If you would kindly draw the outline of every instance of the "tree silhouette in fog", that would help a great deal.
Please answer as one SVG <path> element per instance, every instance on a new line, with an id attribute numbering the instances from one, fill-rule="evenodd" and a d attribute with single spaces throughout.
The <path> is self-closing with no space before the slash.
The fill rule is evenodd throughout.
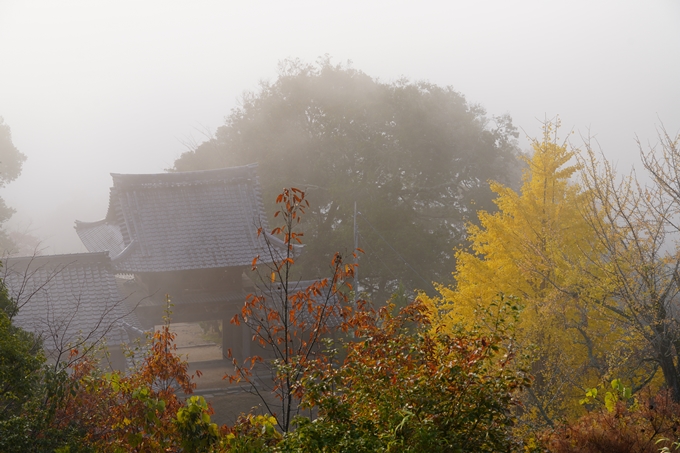
<path id="1" fill-rule="evenodd" d="M 520 175 L 515 140 L 517 133 L 509 116 L 488 118 L 483 108 L 467 102 L 464 96 L 449 87 L 402 79 L 386 84 L 348 65 L 335 65 L 326 57 L 313 64 L 307 64 L 295 59 L 280 62 L 278 78 L 273 82 L 262 82 L 259 91 L 244 93 L 240 106 L 234 109 L 213 137 L 181 156 L 175 163 L 174 170 L 181 171 L 224 167 L 258 162 L 264 200 L 273 200 L 283 187 L 294 186 L 304 189 L 313 203 L 304 226 L 307 246 L 300 263 L 308 278 L 323 275 L 330 258 L 328 250 L 354 250 L 353 233 L 354 202 L 358 203 L 360 246 L 366 253 L 361 260 L 361 288 L 380 301 L 400 286 L 427 289 L 433 281 L 446 282 L 452 267 L 453 249 L 464 240 L 466 222 L 476 220 L 477 209 L 494 210 L 488 180 L 495 180 L 515 187 Z"/>

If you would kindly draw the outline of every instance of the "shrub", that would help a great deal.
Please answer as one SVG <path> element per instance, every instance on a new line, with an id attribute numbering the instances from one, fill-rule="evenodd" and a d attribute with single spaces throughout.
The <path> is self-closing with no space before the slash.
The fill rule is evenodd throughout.
<path id="1" fill-rule="evenodd" d="M 603 408 L 593 411 L 571 423 L 566 423 L 541 435 L 541 443 L 548 451 L 558 453 L 597 453 L 601 452 L 616 453 L 656 453 L 665 447 L 671 447 L 672 439 L 678 439 L 678 430 L 680 426 L 680 404 L 673 402 L 669 391 L 662 391 L 655 395 L 640 396 L 629 402 L 619 400 L 608 408 Z"/>

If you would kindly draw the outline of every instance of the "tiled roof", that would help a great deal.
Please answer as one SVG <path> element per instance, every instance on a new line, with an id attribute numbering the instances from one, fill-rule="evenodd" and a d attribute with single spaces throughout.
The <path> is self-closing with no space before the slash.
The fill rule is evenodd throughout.
<path id="1" fill-rule="evenodd" d="M 116 271 L 129 273 L 158 272 L 239 266 L 249 265 L 255 256 L 262 253 L 262 240 L 257 238 L 257 226 L 267 227 L 255 165 L 204 171 L 130 175 L 114 174 L 108 213 L 105 219 L 98 222 L 76 222 L 77 233 L 89 251 L 109 251 Z"/>
<path id="2" fill-rule="evenodd" d="M 104 252 L 61 255 L 9 258 L 3 264 L 3 279 L 9 294 L 18 304 L 19 310 L 13 320 L 18 326 L 43 336 L 46 350 L 65 349 L 66 345 L 84 337 L 89 337 L 90 342 L 105 337 L 108 346 L 130 341 L 124 325 L 140 328 L 136 317 L 119 293 L 108 254 Z"/>

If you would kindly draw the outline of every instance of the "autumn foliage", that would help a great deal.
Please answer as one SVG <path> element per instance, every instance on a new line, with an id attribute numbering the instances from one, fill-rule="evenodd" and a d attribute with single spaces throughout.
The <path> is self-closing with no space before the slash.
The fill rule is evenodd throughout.
<path id="1" fill-rule="evenodd" d="M 673 441 L 678 439 L 680 424 L 680 405 L 673 401 L 669 391 L 662 391 L 653 396 L 648 392 L 644 392 L 632 401 L 617 400 L 611 407 L 598 409 L 572 422 L 562 424 L 555 429 L 548 431 L 541 437 L 542 445 L 548 452 L 563 453 L 597 453 L 601 452 L 618 453 L 657 453 L 664 447 L 674 450 Z"/>
<path id="2" fill-rule="evenodd" d="M 149 350 L 133 372 L 126 374 L 116 372 L 103 374 L 97 371 L 94 363 L 86 359 L 74 364 L 70 378 L 70 390 L 60 403 L 55 418 L 56 427 L 75 425 L 82 433 L 82 442 L 97 451 L 108 452 L 137 452 L 180 451 L 180 447 L 213 442 L 218 438 L 217 426 L 209 423 L 210 409 L 201 398 L 193 397 L 186 403 L 179 394 L 191 394 L 195 386 L 188 372 L 188 363 L 176 354 L 175 335 L 166 323 L 150 337 Z"/>
<path id="3" fill-rule="evenodd" d="M 616 187 L 609 165 L 600 176 L 594 158 L 574 162 L 576 152 L 557 142 L 556 127 L 548 123 L 525 172 L 520 193 L 493 182 L 498 212 L 479 212 L 480 224 L 467 228 L 471 247 L 457 251 L 456 285 L 439 287 L 435 298 L 422 293 L 413 300 L 381 306 L 361 299 L 355 286 L 356 264 L 348 264 L 338 252 L 329 263 L 328 277 L 303 283 L 294 267 L 302 245 L 301 217 L 310 206 L 303 190 L 287 188 L 277 198 L 276 226 L 271 230 L 257 229 L 264 253 L 251 262 L 257 285 L 231 323 L 248 330 L 257 354 L 233 360 L 234 372 L 224 378 L 251 383 L 251 391 L 261 396 L 266 414 L 243 414 L 233 427 L 219 427 L 210 421 L 211 407 L 200 397 L 189 396 L 194 388 L 186 363 L 178 356 L 168 324 L 153 334 L 148 349 L 129 373 L 102 373 L 88 357 L 74 361 L 68 370 L 38 379 L 35 374 L 23 389 L 46 388 L 31 404 L 18 405 L 13 392 L 3 404 L 25 414 L 26 424 L 16 417 L 0 423 L 1 429 L 39 450 L 123 452 L 252 452 L 410 452 L 433 451 L 663 452 L 679 449 L 680 407 L 673 382 L 677 366 L 678 331 L 676 317 L 679 253 L 667 251 L 671 216 L 680 213 L 680 188 L 674 196 L 669 188 L 639 192 L 630 180 Z M 659 178 L 670 170 L 657 163 Z M 39 408 L 41 416 L 30 418 L 30 409 Z M 664 198 L 664 212 L 653 203 Z M 587 171 L 579 186 L 575 176 Z"/>
<path id="4" fill-rule="evenodd" d="M 299 417 L 297 430 L 283 442 L 293 451 L 366 452 L 380 451 L 397 452 L 414 451 L 507 451 L 517 446 L 511 435 L 514 414 L 519 405 L 517 397 L 520 391 L 530 384 L 530 378 L 518 365 L 507 320 L 514 309 L 511 304 L 501 303 L 490 316 L 497 327 L 493 333 L 485 334 L 476 329 L 434 333 L 430 331 L 430 313 L 426 305 L 417 300 L 396 313 L 392 304 L 376 310 L 363 305 L 347 322 L 351 337 L 344 344 L 347 356 L 340 364 L 317 368 L 305 381 L 304 406 L 317 408 L 319 417 L 314 420 Z"/>

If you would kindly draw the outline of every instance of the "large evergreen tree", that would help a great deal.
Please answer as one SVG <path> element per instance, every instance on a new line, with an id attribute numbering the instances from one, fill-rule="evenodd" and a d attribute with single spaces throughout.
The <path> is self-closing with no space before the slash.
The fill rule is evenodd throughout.
<path id="1" fill-rule="evenodd" d="M 358 207 L 359 245 L 366 253 L 360 260 L 361 286 L 377 298 L 384 298 L 400 284 L 410 289 L 430 287 L 430 281 L 445 281 L 452 266 L 453 250 L 464 239 L 466 222 L 475 220 L 477 209 L 494 209 L 487 181 L 491 179 L 515 186 L 519 176 L 514 140 L 517 134 L 509 117 L 489 119 L 481 107 L 470 104 L 456 91 L 429 83 L 402 80 L 386 84 L 348 66 L 334 65 L 326 59 L 313 66 L 289 59 L 281 64 L 278 78 L 272 83 L 262 83 L 259 92 L 244 94 L 241 106 L 233 110 L 213 138 L 181 156 L 175 163 L 174 170 L 181 171 L 215 168 L 258 162 L 265 202 L 272 202 L 283 187 L 294 186 L 306 191 L 312 206 L 305 227 L 307 243 L 303 267 L 308 277 L 323 275 L 331 258 L 327 251 L 353 250 L 353 214 L 355 201 Z"/>

